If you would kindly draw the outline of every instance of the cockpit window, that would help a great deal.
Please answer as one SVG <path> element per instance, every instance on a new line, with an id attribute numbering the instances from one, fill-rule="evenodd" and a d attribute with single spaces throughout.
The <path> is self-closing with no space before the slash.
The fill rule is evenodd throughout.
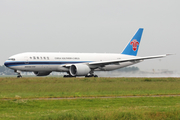
<path id="1" fill-rule="evenodd" d="M 7 60 L 11 60 L 15 61 L 15 58 L 10 58 Z"/>

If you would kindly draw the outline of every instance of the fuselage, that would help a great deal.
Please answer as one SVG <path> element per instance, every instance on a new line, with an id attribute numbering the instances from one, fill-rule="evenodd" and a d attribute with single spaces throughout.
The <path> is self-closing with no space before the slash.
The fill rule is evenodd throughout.
<path id="1" fill-rule="evenodd" d="M 8 60 L 5 61 L 4 65 L 10 68 L 15 70 L 26 71 L 50 71 L 67 72 L 70 70 L 69 69 L 65 67 L 63 67 L 64 65 L 83 64 L 87 64 L 93 62 L 103 61 L 116 60 L 131 58 L 137 57 L 135 56 L 119 54 L 101 53 L 62 53 L 38 52 L 30 52 L 28 53 L 22 53 L 11 56 Z M 99 67 L 93 70 L 99 70 L 106 71 L 118 69 L 122 67 L 128 66 L 139 62 L 140 61 L 136 62 L 126 62 L 118 64 L 112 64 L 101 67 Z"/>

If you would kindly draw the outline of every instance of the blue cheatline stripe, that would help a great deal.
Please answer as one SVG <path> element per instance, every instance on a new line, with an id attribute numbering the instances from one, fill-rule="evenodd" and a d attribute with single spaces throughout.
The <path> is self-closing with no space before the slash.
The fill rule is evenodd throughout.
<path id="1" fill-rule="evenodd" d="M 56 65 L 71 64 L 84 63 L 88 63 L 93 61 L 57 61 L 59 62 L 51 61 L 12 61 L 10 62 L 5 62 L 4 65 L 8 67 L 16 66 L 31 65 Z"/>

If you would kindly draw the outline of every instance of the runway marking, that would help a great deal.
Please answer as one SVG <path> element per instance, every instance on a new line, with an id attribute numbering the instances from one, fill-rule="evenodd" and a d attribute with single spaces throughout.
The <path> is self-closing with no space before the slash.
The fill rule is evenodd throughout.
<path id="1" fill-rule="evenodd" d="M 148 96 L 144 95 L 145 96 L 114 96 L 100 97 L 74 97 L 64 98 L 58 97 L 60 98 L 56 97 L 58 98 L 28 98 L 30 99 L 24 98 L 25 99 L 21 98 L 23 99 L 19 98 L 9 98 L 11 99 L 7 98 L 4 98 L 0 99 L 1 100 L 15 100 L 13 99 L 22 100 L 66 100 L 71 99 L 69 100 L 74 99 L 94 99 L 98 98 L 102 99 L 113 98 L 133 98 L 148 97 L 176 97 L 180 96 L 180 95 L 152 95 Z"/>

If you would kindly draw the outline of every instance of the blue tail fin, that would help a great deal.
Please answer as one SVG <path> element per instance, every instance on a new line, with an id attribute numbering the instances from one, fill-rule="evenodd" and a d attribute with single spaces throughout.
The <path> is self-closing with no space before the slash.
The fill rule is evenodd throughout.
<path id="1" fill-rule="evenodd" d="M 139 29 L 133 37 L 126 47 L 123 51 L 122 54 L 131 55 L 136 56 L 137 54 L 141 39 L 142 34 L 143 32 L 143 28 L 139 28 Z"/>

